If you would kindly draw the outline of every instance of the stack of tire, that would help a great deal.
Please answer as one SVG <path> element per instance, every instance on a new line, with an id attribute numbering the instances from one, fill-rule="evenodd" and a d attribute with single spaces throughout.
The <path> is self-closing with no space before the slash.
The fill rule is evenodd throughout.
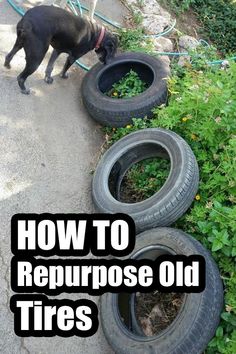
<path id="1" fill-rule="evenodd" d="M 133 315 L 127 327 L 119 310 L 119 294 L 105 293 L 100 300 L 101 316 L 101 321 L 105 336 L 116 353 L 129 354 L 157 353 L 168 354 L 201 354 L 213 336 L 219 323 L 223 302 L 223 289 L 218 268 L 208 251 L 195 239 L 182 231 L 168 227 L 185 213 L 193 201 L 198 189 L 199 173 L 196 159 L 189 145 L 178 135 L 171 131 L 157 128 L 140 130 L 126 136 L 114 144 L 103 156 L 98 165 L 93 178 L 92 189 L 93 200 L 98 211 L 104 213 L 124 213 L 129 215 L 134 219 L 137 233 L 135 249 L 129 257 L 135 259 L 159 257 L 160 249 L 162 254 L 187 255 L 203 255 L 206 262 L 206 286 L 203 292 L 185 294 L 181 308 L 172 324 L 159 334 L 151 337 L 146 336 L 138 325 L 134 313 L 134 296 L 129 296 L 127 306 L 129 312 L 128 316 Z M 91 116 L 101 124 L 116 127 L 125 125 L 131 122 L 134 117 L 142 118 L 151 116 L 151 111 L 155 106 L 165 103 L 167 99 L 167 85 L 166 80 L 169 74 L 169 69 L 162 61 L 148 55 L 140 53 L 126 53 L 116 57 L 111 64 L 104 66 L 97 64 L 85 77 L 82 88 L 83 100 Z M 160 190 L 151 197 L 143 201 L 135 203 L 126 203 L 121 200 L 121 187 L 124 177 L 131 166 L 140 161 L 154 157 L 169 159 L 171 167 L 168 178 Z M 107 97 L 104 93 L 131 69 L 135 70 L 148 85 L 148 89 L 140 95 L 129 99 L 117 100 Z"/>

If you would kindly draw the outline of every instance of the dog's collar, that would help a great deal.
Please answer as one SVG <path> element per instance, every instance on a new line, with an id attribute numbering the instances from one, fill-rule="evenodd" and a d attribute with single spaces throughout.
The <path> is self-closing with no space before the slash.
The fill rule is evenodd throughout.
<path id="1" fill-rule="evenodd" d="M 103 40 L 105 35 L 105 31 L 106 31 L 104 26 L 102 26 L 101 31 L 99 37 L 95 46 L 95 49 L 99 49 L 100 46 Z"/>

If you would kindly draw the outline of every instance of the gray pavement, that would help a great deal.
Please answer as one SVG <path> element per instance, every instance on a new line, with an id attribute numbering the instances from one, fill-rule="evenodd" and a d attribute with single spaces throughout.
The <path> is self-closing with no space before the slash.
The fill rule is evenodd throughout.
<path id="1" fill-rule="evenodd" d="M 15 40 L 15 26 L 20 18 L 8 4 L 5 0 L 0 1 L 0 61 L 1 65 L 0 76 L 0 353 L 7 354 L 22 354 L 26 353 L 35 354 L 96 353 L 111 354 L 112 350 L 107 343 L 100 328 L 96 335 L 90 338 L 84 339 L 73 337 L 66 339 L 58 337 L 50 338 L 20 338 L 15 335 L 13 329 L 13 315 L 9 308 L 9 301 L 11 294 L 9 279 L 10 273 L 9 267 L 11 258 L 10 245 L 10 220 L 13 214 L 23 212 L 27 213 L 32 212 L 68 213 L 93 212 L 90 189 L 91 183 L 91 173 L 99 156 L 99 151 L 103 141 L 103 137 L 99 128 L 91 119 L 86 112 L 81 101 L 80 85 L 85 72 L 75 66 L 71 69 L 69 80 L 63 80 L 58 77 L 64 58 L 60 58 L 54 73 L 55 77 L 54 84 L 50 86 L 44 83 L 43 76 L 47 60 L 43 62 L 37 72 L 27 80 L 27 84 L 32 90 L 31 96 L 24 96 L 20 92 L 16 81 L 16 77 L 24 66 L 24 52 L 20 51 L 14 58 L 12 62 L 12 69 L 8 70 L 3 67 L 4 57 L 11 48 Z M 99 10 L 109 17 L 121 20 L 121 15 L 126 11 L 117 0 L 112 0 L 112 5 L 107 1 L 99 0 Z M 78 294 L 65 297 L 72 299 L 85 297 Z M 90 56 L 88 60 L 93 62 L 94 58 Z M 92 299 L 97 302 L 97 298 Z"/>

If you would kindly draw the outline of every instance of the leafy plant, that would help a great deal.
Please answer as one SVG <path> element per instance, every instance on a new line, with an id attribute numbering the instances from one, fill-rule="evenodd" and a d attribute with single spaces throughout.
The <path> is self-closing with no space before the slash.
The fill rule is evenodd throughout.
<path id="1" fill-rule="evenodd" d="M 189 10 L 189 9 L 191 5 L 194 1 L 195 0 L 180 0 L 182 1 L 176 0 L 170 0 L 168 3 L 168 4 L 177 14 L 182 13 L 185 11 Z M 162 0 L 162 2 L 164 2 L 166 1 Z"/>
<path id="2" fill-rule="evenodd" d="M 136 3 L 138 7 L 142 9 L 145 5 L 145 1 L 143 0 L 136 0 Z"/>
<path id="3" fill-rule="evenodd" d="M 133 16 L 132 16 L 134 24 L 137 25 L 137 26 L 142 24 L 143 20 L 143 16 L 141 12 L 142 11 L 133 11 Z"/>
<path id="4" fill-rule="evenodd" d="M 127 173 L 125 177 L 125 184 L 129 186 L 129 192 L 136 196 L 135 197 L 136 201 L 141 201 L 152 196 L 155 193 L 162 187 L 166 180 L 169 174 L 170 170 L 170 161 L 165 159 L 157 158 L 153 158 L 151 159 L 147 159 L 140 162 L 131 167 Z"/>
<path id="5" fill-rule="evenodd" d="M 131 69 L 120 81 L 114 84 L 113 83 L 112 89 L 106 94 L 111 97 L 120 99 L 125 98 L 130 98 L 134 96 L 136 96 L 142 93 L 147 88 L 147 84 L 143 81 L 140 78 L 136 72 Z"/>
<path id="6" fill-rule="evenodd" d="M 236 37 L 236 6 L 235 1 L 229 0 L 194 0 L 192 5 L 203 25 L 205 30 L 209 35 L 216 45 L 219 50 L 224 53 L 227 52 L 234 52 L 236 49 L 236 43 L 235 45 Z"/>
<path id="7" fill-rule="evenodd" d="M 225 305 L 221 318 L 221 322 L 215 336 L 210 343 L 206 351 L 207 354 L 236 354 L 236 348 L 236 222 L 236 93 L 235 89 L 236 75 L 236 64 L 232 63 L 231 67 L 225 71 L 214 67 L 206 67 L 199 71 L 190 66 L 179 76 L 179 72 L 175 70 L 175 73 L 169 81 L 169 101 L 167 106 L 158 107 L 153 110 L 153 119 L 135 119 L 133 125 L 113 130 L 106 129 L 109 136 L 109 143 L 111 144 L 125 135 L 138 129 L 160 127 L 173 130 L 185 139 L 194 151 L 200 170 L 200 182 L 199 189 L 192 207 L 174 226 L 184 230 L 192 235 L 207 247 L 212 254 L 220 269 L 221 275 L 225 288 Z M 145 175 L 149 165 L 152 174 L 152 163 L 144 167 L 144 171 L 136 169 L 130 177 L 134 183 L 148 198 L 149 194 L 145 190 L 144 179 L 151 179 L 151 175 Z M 160 173 L 158 167 L 156 173 Z M 164 179 L 164 168 L 162 176 Z"/>
<path id="8" fill-rule="evenodd" d="M 165 5 L 170 7 L 177 14 L 182 13 L 186 11 L 191 7 L 194 11 L 201 22 L 204 28 L 203 32 L 207 34 L 217 47 L 222 53 L 231 53 L 235 52 L 236 48 L 236 4 L 234 0 L 184 0 L 180 1 L 176 0 L 171 0 L 167 2 L 166 0 L 162 0 Z"/>
<path id="9" fill-rule="evenodd" d="M 139 29 L 120 29 L 119 32 L 120 41 L 119 42 L 120 47 L 125 51 L 138 52 L 150 53 L 154 52 L 154 46 L 153 42 L 150 38 L 146 38 L 144 37 L 144 33 L 142 28 L 137 28 Z"/>

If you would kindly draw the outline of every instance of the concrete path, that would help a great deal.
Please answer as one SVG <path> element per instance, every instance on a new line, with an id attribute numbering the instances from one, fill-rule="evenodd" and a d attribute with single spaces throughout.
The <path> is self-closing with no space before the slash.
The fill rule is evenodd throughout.
<path id="1" fill-rule="evenodd" d="M 15 77 L 21 72 L 24 65 L 24 52 L 20 51 L 14 58 L 12 62 L 12 69 L 8 70 L 3 67 L 4 57 L 11 48 L 15 40 L 15 26 L 20 18 L 8 4 L 5 0 L 0 1 L 0 61 L 1 65 L 0 74 L 0 354 L 60 354 L 99 353 L 108 354 L 113 353 L 106 341 L 100 328 L 97 334 L 90 338 L 84 339 L 73 337 L 66 339 L 58 337 L 50 338 L 20 338 L 15 335 L 13 329 L 13 315 L 9 308 L 9 301 L 11 294 L 9 279 L 9 266 L 11 258 L 10 245 L 10 221 L 13 214 L 22 212 L 29 213 L 57 212 L 68 213 L 93 212 L 90 189 L 91 181 L 91 172 L 96 164 L 103 138 L 100 129 L 91 119 L 86 112 L 81 101 L 80 85 L 85 72 L 73 66 L 68 80 L 63 80 L 57 77 L 64 59 L 61 57 L 55 69 L 55 76 L 54 84 L 50 86 L 44 83 L 43 75 L 47 61 L 43 62 L 37 72 L 28 79 L 27 83 L 31 88 L 33 93 L 29 96 L 25 96 L 20 93 Z M 108 7 L 108 1 L 100 0 L 99 7 L 100 11 L 111 17 L 118 14 L 117 21 L 125 10 L 118 1 L 112 0 L 112 6 Z M 83 298 L 80 294 L 66 297 L 72 299 Z M 97 298 L 92 299 L 97 302 Z"/>

